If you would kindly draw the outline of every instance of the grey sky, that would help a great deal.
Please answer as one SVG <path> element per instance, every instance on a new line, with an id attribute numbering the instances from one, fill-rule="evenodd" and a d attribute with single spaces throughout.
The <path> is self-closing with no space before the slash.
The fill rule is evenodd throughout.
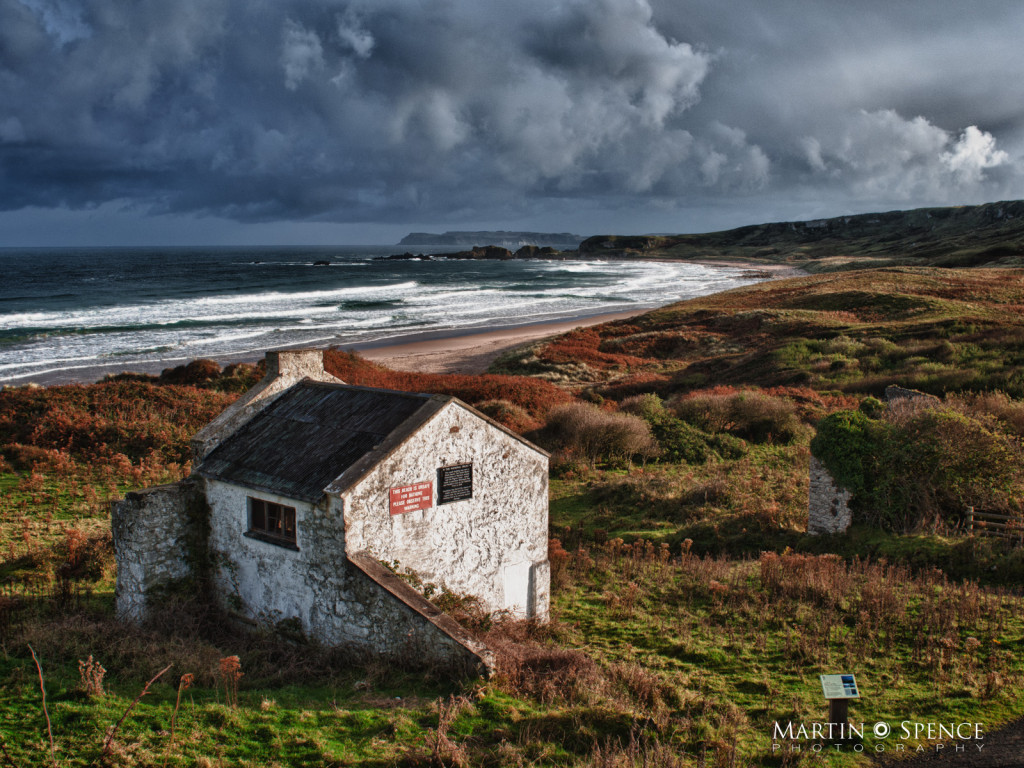
<path id="1" fill-rule="evenodd" d="M 1019 43 L 1024 5 L 1014 0 L 967 3 L 942 0 L 689 0 L 520 0 L 516 4 L 474 0 L 237 1 L 233 0 L 0 0 L 0 245 L 88 244 L 392 242 L 410 229 L 531 229 L 581 232 L 702 231 L 764 221 L 1024 197 L 1024 75 Z"/>

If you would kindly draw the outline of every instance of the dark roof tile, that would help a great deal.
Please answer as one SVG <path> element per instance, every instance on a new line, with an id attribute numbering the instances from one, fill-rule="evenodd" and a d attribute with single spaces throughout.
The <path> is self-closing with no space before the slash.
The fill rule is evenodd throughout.
<path id="1" fill-rule="evenodd" d="M 391 436 L 393 441 L 402 424 L 411 420 L 415 429 L 423 420 L 411 418 L 433 401 L 432 396 L 335 384 L 303 381 L 290 388 L 211 452 L 196 470 L 201 475 L 308 501 L 316 501 L 322 496 L 325 487 Z"/>

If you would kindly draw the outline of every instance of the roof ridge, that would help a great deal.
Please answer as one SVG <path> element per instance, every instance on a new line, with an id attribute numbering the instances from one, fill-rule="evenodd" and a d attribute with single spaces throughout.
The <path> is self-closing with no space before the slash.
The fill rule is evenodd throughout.
<path id="1" fill-rule="evenodd" d="M 433 397 L 454 397 L 449 395 L 437 395 L 429 393 L 417 392 L 413 392 L 366 385 L 359 385 L 344 383 L 325 382 L 311 379 L 304 379 L 298 382 L 294 386 L 300 385 L 317 388 L 334 389 L 348 389 L 402 396 L 420 399 L 428 400 Z"/>

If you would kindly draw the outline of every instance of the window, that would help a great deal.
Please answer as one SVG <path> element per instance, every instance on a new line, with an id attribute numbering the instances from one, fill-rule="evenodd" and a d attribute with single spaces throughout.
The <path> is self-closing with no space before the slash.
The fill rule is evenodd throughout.
<path id="1" fill-rule="evenodd" d="M 295 508 L 264 500 L 249 497 L 249 534 L 261 539 L 276 543 L 294 547 L 296 542 L 296 512 Z"/>

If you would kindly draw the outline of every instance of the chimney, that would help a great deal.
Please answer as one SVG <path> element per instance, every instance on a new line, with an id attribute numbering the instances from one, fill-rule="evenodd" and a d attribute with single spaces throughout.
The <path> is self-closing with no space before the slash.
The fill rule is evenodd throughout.
<path id="1" fill-rule="evenodd" d="M 266 378 L 275 379 L 279 377 L 293 378 L 297 381 L 307 377 L 319 381 L 338 381 L 333 377 L 326 373 L 323 360 L 323 350 L 311 349 L 299 349 L 297 350 L 278 350 L 266 352 L 265 356 Z"/>
<path id="2" fill-rule="evenodd" d="M 218 445 L 261 411 L 281 393 L 296 383 L 305 379 L 321 382 L 343 384 L 341 380 L 325 371 L 323 359 L 323 350 L 313 349 L 267 351 L 265 358 L 266 374 L 261 380 L 195 435 L 191 442 L 194 466 L 198 464 Z"/>

